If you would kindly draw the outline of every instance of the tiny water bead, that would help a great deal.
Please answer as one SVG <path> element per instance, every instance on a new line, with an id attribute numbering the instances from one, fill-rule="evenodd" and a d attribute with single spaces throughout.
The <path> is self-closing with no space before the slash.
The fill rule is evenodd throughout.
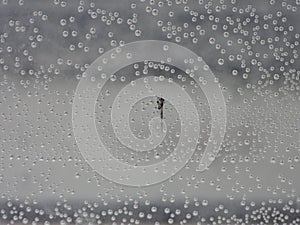
<path id="1" fill-rule="evenodd" d="M 300 90 L 299 53 L 299 0 L 238 1 L 234 0 L 162 1 L 148 0 L 132 1 L 87 1 L 83 0 L 67 1 L 60 0 L 46 1 L 20 0 L 16 1 L 0 0 L 0 122 L 0 224 L 156 224 L 300 224 L 299 169 Z M 165 41 L 158 50 L 154 47 L 141 49 L 137 55 L 133 48 L 125 54 L 124 60 L 134 60 L 129 64 L 109 73 L 105 71 L 105 65 L 116 67 L 123 64 L 120 57 L 128 44 L 147 40 Z M 226 130 L 219 146 L 215 137 L 222 134 L 222 99 L 217 91 L 222 93 L 226 107 Z M 78 83 L 86 80 L 92 85 L 84 88 L 78 97 L 82 104 L 73 109 Z M 117 180 L 109 180 L 89 164 L 88 160 L 107 172 L 115 172 Z M 137 56 L 152 55 L 155 50 L 164 60 L 153 59 L 134 61 Z M 198 57 L 185 56 L 183 50 L 173 51 L 173 43 L 194 52 Z M 81 125 L 74 128 L 73 114 L 82 110 Z M 123 185 L 138 178 L 139 173 L 146 185 L 129 186 Z M 104 55 L 103 64 L 90 73 L 94 60 Z M 81 154 L 78 143 L 82 143 L 91 149 L 86 158 Z M 97 152 L 99 139 L 107 149 L 100 162 L 98 156 L 104 152 Z M 150 182 L 152 174 L 166 178 L 154 184 Z M 74 133 L 77 128 L 87 136 L 79 137 Z M 88 111 L 87 103 L 93 104 L 93 110 Z M 180 59 L 181 65 L 174 65 L 175 59 Z M 95 129 L 98 134 L 93 136 L 91 128 Z M 136 168 L 140 172 L 130 176 Z"/>

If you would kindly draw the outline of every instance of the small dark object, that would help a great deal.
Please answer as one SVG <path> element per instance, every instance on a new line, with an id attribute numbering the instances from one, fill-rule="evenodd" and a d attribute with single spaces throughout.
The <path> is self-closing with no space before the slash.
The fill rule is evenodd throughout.
<path id="1" fill-rule="evenodd" d="M 162 120 L 163 118 L 163 110 L 164 100 L 165 102 L 164 98 L 158 97 L 157 103 L 158 105 L 158 110 L 160 110 L 160 114 Z"/>

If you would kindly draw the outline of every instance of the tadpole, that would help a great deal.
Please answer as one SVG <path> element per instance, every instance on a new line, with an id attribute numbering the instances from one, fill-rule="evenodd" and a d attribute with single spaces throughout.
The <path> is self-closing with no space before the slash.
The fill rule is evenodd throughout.
<path id="1" fill-rule="evenodd" d="M 158 110 L 160 110 L 160 116 L 162 120 L 163 118 L 163 107 L 165 99 L 160 97 L 159 96 L 157 102 L 158 106 Z"/>

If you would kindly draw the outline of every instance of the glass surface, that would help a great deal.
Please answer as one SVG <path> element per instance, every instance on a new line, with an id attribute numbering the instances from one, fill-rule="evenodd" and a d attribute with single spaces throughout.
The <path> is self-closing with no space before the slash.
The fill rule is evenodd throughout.
<path id="1" fill-rule="evenodd" d="M 243 1 L 229 0 L 143 0 L 137 1 L 119 0 L 80 1 L 0 0 L 0 224 L 34 224 L 53 225 L 136 224 L 151 225 L 184 224 L 300 224 L 300 135 L 300 83 L 299 40 L 300 0 Z"/>

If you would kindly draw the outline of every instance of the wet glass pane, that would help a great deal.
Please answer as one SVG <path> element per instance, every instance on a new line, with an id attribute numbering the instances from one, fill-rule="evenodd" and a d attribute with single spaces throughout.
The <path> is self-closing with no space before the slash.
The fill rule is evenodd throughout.
<path id="1" fill-rule="evenodd" d="M 300 94 L 299 40 L 300 0 L 241 1 L 231 0 L 144 0 L 134 1 L 101 0 L 97 1 L 59 0 L 42 1 L 34 0 L 0 0 L 0 224 L 66 225 L 127 224 L 160 225 L 173 224 L 300 224 L 300 136 Z"/>

